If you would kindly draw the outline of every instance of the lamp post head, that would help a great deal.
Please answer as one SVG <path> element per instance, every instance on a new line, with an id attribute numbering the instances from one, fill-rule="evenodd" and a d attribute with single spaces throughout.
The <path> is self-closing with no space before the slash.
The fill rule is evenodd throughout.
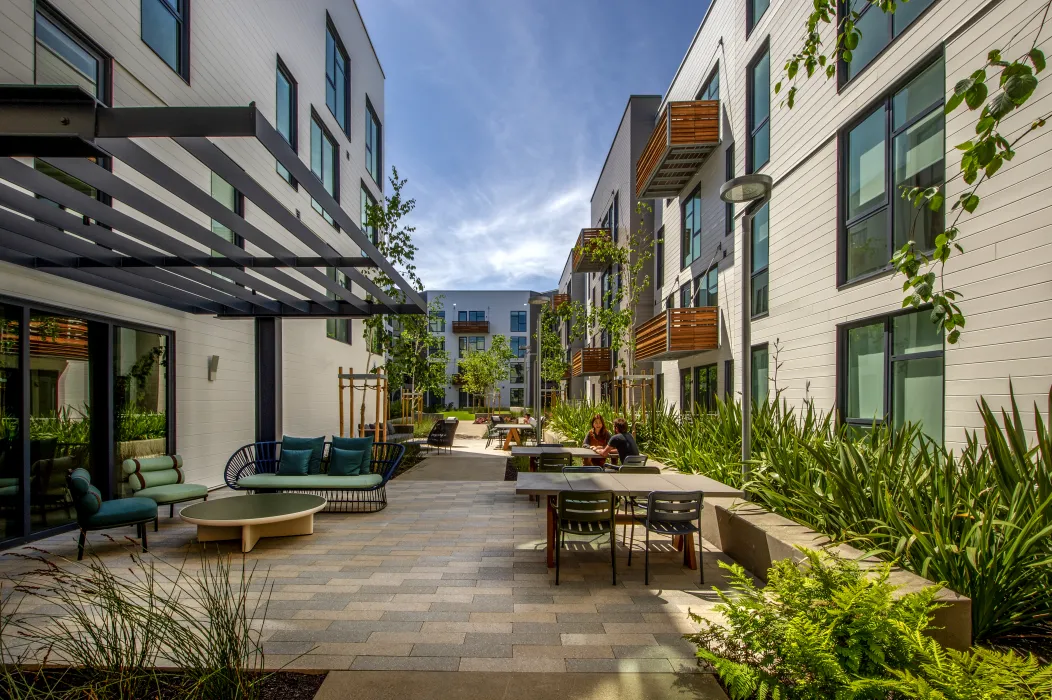
<path id="1" fill-rule="evenodd" d="M 551 303 L 551 297 L 544 295 L 538 295 L 530 298 L 528 303 L 531 305 L 545 305 Z"/>
<path id="2" fill-rule="evenodd" d="M 733 178 L 722 185 L 720 191 L 720 196 L 723 201 L 730 203 L 747 203 L 769 196 L 773 187 L 773 181 L 770 176 L 763 174 L 750 174 Z"/>

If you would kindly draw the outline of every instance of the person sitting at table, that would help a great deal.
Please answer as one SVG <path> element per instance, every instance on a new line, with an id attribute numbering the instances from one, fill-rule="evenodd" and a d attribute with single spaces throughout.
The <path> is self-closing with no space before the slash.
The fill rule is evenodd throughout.
<path id="1" fill-rule="evenodd" d="M 528 411 L 524 413 L 524 417 L 521 422 L 528 425 L 534 425 L 534 421 L 531 417 L 531 415 Z"/>
<path id="2" fill-rule="evenodd" d="M 628 430 L 628 423 L 623 417 L 619 417 L 614 420 L 614 435 L 610 437 L 606 447 L 589 446 L 596 454 L 605 459 L 613 452 L 617 452 L 617 457 L 622 460 L 626 457 L 640 455 L 639 450 L 634 438 Z"/>
<path id="3" fill-rule="evenodd" d="M 605 419 L 598 413 L 593 416 L 591 423 L 591 429 L 586 435 L 583 444 L 584 447 L 605 447 L 608 443 L 610 439 L 610 434 L 605 424 Z M 601 458 L 583 458 L 583 464 L 587 466 L 601 466 L 604 460 Z"/>

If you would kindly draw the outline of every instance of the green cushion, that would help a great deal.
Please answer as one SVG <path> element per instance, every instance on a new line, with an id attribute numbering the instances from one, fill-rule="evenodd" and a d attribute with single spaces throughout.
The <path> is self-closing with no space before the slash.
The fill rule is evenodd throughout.
<path id="1" fill-rule="evenodd" d="M 308 474 L 317 474 L 321 473 L 321 467 L 324 454 L 325 437 L 307 438 L 283 436 L 281 445 L 283 453 L 286 450 L 311 450 L 312 454 L 309 463 Z"/>
<path id="2" fill-rule="evenodd" d="M 183 466 L 183 458 L 179 455 L 166 455 L 153 457 L 133 459 L 125 459 L 121 466 L 123 474 L 130 475 L 136 472 L 151 472 L 174 469 L 181 470 Z"/>
<path id="3" fill-rule="evenodd" d="M 207 486 L 195 484 L 170 484 L 151 487 L 137 491 L 136 497 L 148 498 L 159 504 L 167 504 L 203 498 L 208 494 Z"/>
<path id="4" fill-rule="evenodd" d="M 117 526 L 149 520 L 157 517 L 157 503 L 149 498 L 132 497 L 103 502 L 97 512 L 85 519 L 81 519 L 82 526 L 93 529 Z"/>
<path id="5" fill-rule="evenodd" d="M 257 474 L 238 479 L 238 487 L 248 489 L 303 489 L 301 490 L 336 488 L 368 488 L 379 485 L 383 480 L 379 474 L 367 474 L 351 476 L 310 475 L 306 476 L 284 476 L 273 474 Z"/>
<path id="6" fill-rule="evenodd" d="M 277 474 L 285 476 L 306 476 L 309 471 L 309 464 L 311 460 L 312 450 L 295 450 L 282 448 Z"/>
<path id="7" fill-rule="evenodd" d="M 328 468 L 328 476 L 352 476 L 368 472 L 368 465 L 366 461 L 366 452 L 358 450 L 347 450 L 334 447 L 331 452 Z"/>
<path id="8" fill-rule="evenodd" d="M 373 449 L 374 436 L 355 438 L 336 437 L 334 436 L 332 440 L 332 448 L 337 448 L 345 450 L 363 451 L 370 455 L 370 463 Z"/>
<path id="9" fill-rule="evenodd" d="M 69 492 L 79 518 L 83 520 L 92 516 L 98 512 L 102 504 L 101 492 L 91 484 L 89 472 L 82 468 L 77 468 L 69 475 Z"/>

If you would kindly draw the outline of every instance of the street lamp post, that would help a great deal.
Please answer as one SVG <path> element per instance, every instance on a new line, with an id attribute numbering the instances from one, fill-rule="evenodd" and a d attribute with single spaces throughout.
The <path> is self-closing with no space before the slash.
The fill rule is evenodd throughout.
<path id="1" fill-rule="evenodd" d="M 543 328 L 541 328 L 540 319 L 541 314 L 538 313 L 538 326 L 535 330 L 536 342 L 537 344 L 535 378 L 534 384 L 535 388 L 535 415 L 537 422 L 537 439 L 538 443 L 542 441 L 541 428 L 541 417 L 543 413 L 543 380 L 542 376 L 543 348 Z M 529 304 L 535 306 L 543 306 L 552 302 L 551 297 L 546 295 L 530 296 Z"/>
<path id="2" fill-rule="evenodd" d="M 751 295 L 752 221 L 755 214 L 769 199 L 773 186 L 772 177 L 762 174 L 750 174 L 730 179 L 720 188 L 720 198 L 727 203 L 744 203 L 750 205 L 742 216 L 742 240 L 740 253 L 741 271 L 741 328 L 740 332 L 742 385 L 742 471 L 743 483 L 748 478 L 751 453 L 751 409 L 752 397 L 751 374 Z"/>

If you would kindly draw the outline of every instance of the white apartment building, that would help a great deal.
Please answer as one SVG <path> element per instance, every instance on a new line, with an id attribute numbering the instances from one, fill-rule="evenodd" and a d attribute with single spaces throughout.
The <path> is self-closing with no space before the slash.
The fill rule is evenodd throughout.
<path id="1" fill-rule="evenodd" d="M 515 358 L 512 362 L 509 380 L 498 385 L 499 405 L 506 407 L 526 407 L 534 404 L 536 329 L 540 307 L 529 302 L 540 294 L 526 290 L 428 290 L 425 295 L 429 303 L 436 299 L 441 300 L 442 310 L 438 318 L 432 317 L 431 328 L 432 332 L 443 336 L 449 359 L 446 375 L 455 381 L 458 361 L 472 351 L 491 349 L 494 336 L 503 335 L 507 337 Z M 445 389 L 443 403 L 465 408 L 476 405 L 477 400 L 452 381 Z"/>
<path id="2" fill-rule="evenodd" d="M 365 298 L 360 266 L 386 265 L 361 229 L 364 202 L 382 200 L 384 189 L 384 73 L 355 3 L 320 0 L 212 2 L 196 0 L 5 0 L 0 6 L 0 301 L 3 337 L 0 347 L 0 411 L 6 422 L 0 461 L 6 503 L 0 521 L 0 541 L 16 542 L 70 527 L 67 510 L 53 507 L 63 474 L 41 475 L 37 466 L 64 455 L 89 469 L 105 497 L 120 494 L 119 462 L 130 448 L 107 408 L 152 416 L 156 438 L 144 449 L 183 455 L 187 482 L 221 486 L 228 457 L 244 444 L 288 435 L 332 435 L 338 431 L 337 368 L 365 371 L 368 362 L 360 319 L 382 309 Z M 90 418 L 91 431 L 75 450 L 18 427 L 53 417 Z M 13 105 L 48 116 L 69 111 L 60 124 L 42 118 L 39 142 Z M 52 199 L 60 208 L 40 209 Z"/>
<path id="3" fill-rule="evenodd" d="M 967 325 L 957 345 L 944 344 L 925 312 L 902 311 L 903 279 L 887 269 L 892 253 L 908 239 L 912 208 L 899 197 L 899 186 L 936 185 L 959 171 L 960 152 L 954 147 L 973 135 L 978 112 L 944 114 L 943 105 L 955 84 L 983 65 L 991 48 L 1022 56 L 1033 41 L 1042 4 L 1032 0 L 910 0 L 890 19 L 870 5 L 861 21 L 863 37 L 850 65 L 839 65 L 834 79 L 815 78 L 801 84 L 793 110 L 773 90 L 787 58 L 799 48 L 811 4 L 797 0 L 713 0 L 658 110 L 655 142 L 663 151 L 671 140 L 695 149 L 695 162 L 686 170 L 672 158 L 646 167 L 641 161 L 637 196 L 654 201 L 663 252 L 654 269 L 660 291 L 653 309 L 656 318 L 672 309 L 706 307 L 719 314 L 718 332 L 688 352 L 663 351 L 655 365 L 666 400 L 678 405 L 706 404 L 712 396 L 733 396 L 740 388 L 740 268 L 735 252 L 740 245 L 742 209 L 721 202 L 718 189 L 731 176 L 757 172 L 772 176 L 772 199 L 755 217 L 753 230 L 751 378 L 754 397 L 778 392 L 792 405 L 812 398 L 818 408 L 837 411 L 842 420 L 867 425 L 875 418 L 922 421 L 926 432 L 951 447 L 961 447 L 966 431 L 983 429 L 976 404 L 981 395 L 995 408 L 1008 405 L 1010 380 L 1021 408 L 1030 416 L 1035 403 L 1044 408 L 1052 378 L 1052 230 L 1049 216 L 1052 134 L 1046 126 L 1028 139 L 1013 161 L 980 188 L 981 208 L 960 221 L 962 253 L 954 256 L 947 269 L 946 286 L 960 291 Z M 1044 80 L 1025 108 L 1004 121 L 1001 133 L 1017 134 L 1052 105 L 1052 88 Z M 665 133 L 667 111 L 695 109 L 701 101 L 719 101 L 713 112 L 678 113 L 693 132 Z M 913 235 L 929 242 L 945 216 L 926 214 Z M 946 203 L 953 203 L 965 185 L 957 177 L 947 186 Z M 833 43 L 832 29 L 825 28 L 824 47 Z M 1012 34 L 1027 28 L 1009 48 Z"/>

